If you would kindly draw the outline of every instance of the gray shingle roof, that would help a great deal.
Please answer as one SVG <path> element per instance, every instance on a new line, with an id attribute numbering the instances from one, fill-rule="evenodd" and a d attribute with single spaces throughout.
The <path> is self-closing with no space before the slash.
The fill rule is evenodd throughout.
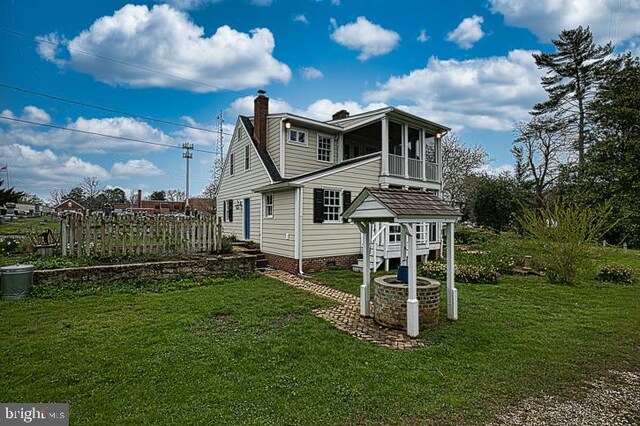
<path id="1" fill-rule="evenodd" d="M 256 148 L 259 155 L 273 182 L 277 182 L 283 180 L 279 172 L 267 150 L 261 147 L 257 140 L 254 136 L 254 128 L 253 124 L 249 118 L 245 116 L 239 116 L 251 139 L 253 143 Z"/>
<path id="2" fill-rule="evenodd" d="M 458 210 L 450 206 L 443 200 L 436 196 L 420 190 L 409 190 L 390 188 L 386 188 L 366 187 L 365 189 L 388 209 L 398 217 L 431 216 L 449 216 L 458 217 L 462 215 Z"/>

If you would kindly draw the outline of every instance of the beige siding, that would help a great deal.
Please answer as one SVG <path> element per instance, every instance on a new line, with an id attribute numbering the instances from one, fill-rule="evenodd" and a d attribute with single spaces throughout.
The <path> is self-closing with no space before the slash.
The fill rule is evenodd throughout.
<path id="1" fill-rule="evenodd" d="M 267 121 L 267 150 L 279 171 L 280 171 L 280 131 L 282 124 L 281 118 L 269 118 Z"/>
<path id="2" fill-rule="evenodd" d="M 224 218 L 223 207 L 223 201 L 232 199 L 234 204 L 233 217 L 233 222 L 223 222 L 223 234 L 228 235 L 234 235 L 239 239 L 244 239 L 244 207 L 236 210 L 235 205 L 239 202 L 244 203 L 244 198 L 249 198 L 251 203 L 250 232 L 251 241 L 260 242 L 261 194 L 255 193 L 251 190 L 271 183 L 270 179 L 255 150 L 242 124 L 238 121 L 239 131 L 235 131 L 229 148 L 234 154 L 234 176 L 229 175 L 230 157 L 228 153 L 222 181 L 217 198 L 218 217 Z M 250 145 L 250 169 L 245 171 L 244 164 L 245 146 Z"/>
<path id="3" fill-rule="evenodd" d="M 285 142 L 285 149 L 286 154 L 285 161 L 285 171 L 286 177 L 292 177 L 308 173 L 320 169 L 328 167 L 335 163 L 337 156 L 337 143 L 334 138 L 332 148 L 332 162 L 322 162 L 317 160 L 317 156 L 318 134 L 334 137 L 329 133 L 318 132 L 314 130 L 300 127 L 294 127 L 295 130 L 307 131 L 307 146 L 298 145 L 293 143 Z M 286 137 L 288 140 L 288 133 Z"/>
<path id="4" fill-rule="evenodd" d="M 273 193 L 274 201 L 274 214 L 272 218 L 263 218 L 263 241 L 262 250 L 266 253 L 289 257 L 294 257 L 295 230 L 294 227 L 294 190 Z"/>
<path id="5" fill-rule="evenodd" d="M 303 258 L 309 258 L 331 256 L 347 255 L 360 253 L 360 233 L 356 225 L 352 223 L 313 223 L 313 188 L 332 188 L 351 191 L 352 202 L 365 186 L 378 186 L 380 169 L 380 160 L 378 159 L 372 162 L 314 180 L 305 184 L 303 199 Z"/>

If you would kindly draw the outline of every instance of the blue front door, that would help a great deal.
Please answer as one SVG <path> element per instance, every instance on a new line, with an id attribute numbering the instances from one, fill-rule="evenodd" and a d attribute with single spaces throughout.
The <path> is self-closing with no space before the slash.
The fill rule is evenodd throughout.
<path id="1" fill-rule="evenodd" d="M 246 240 L 250 240 L 250 199 L 245 197 L 244 202 L 244 239 Z"/>

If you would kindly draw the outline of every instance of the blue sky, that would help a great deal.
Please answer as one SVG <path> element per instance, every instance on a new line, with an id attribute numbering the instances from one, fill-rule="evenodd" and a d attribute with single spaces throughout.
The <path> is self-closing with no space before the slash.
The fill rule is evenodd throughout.
<path id="1" fill-rule="evenodd" d="M 249 114 L 256 89 L 265 89 L 272 100 L 271 112 L 285 110 L 324 120 L 342 107 L 354 113 L 386 105 L 397 106 L 454 128 L 465 143 L 484 147 L 490 153 L 492 171 L 509 169 L 513 122 L 527 119 L 532 104 L 545 98 L 539 83 L 541 73 L 532 61 L 531 52 L 553 50 L 549 41 L 563 29 L 589 24 L 598 43 L 612 40 L 620 51 L 640 52 L 640 2 L 633 0 L 499 0 L 468 1 L 296 0 L 175 0 L 163 2 L 0 0 L 0 84 L 168 121 L 215 129 L 218 111 L 225 110 L 225 132 L 231 132 L 238 112 Z M 70 189 L 87 176 L 96 176 L 107 186 L 119 186 L 128 191 L 142 188 L 144 192 L 184 187 L 184 163 L 179 149 L 105 138 L 0 119 L 0 165 L 9 164 L 11 185 L 47 198 L 52 189 Z M 0 86 L 0 116 L 178 146 L 191 141 L 197 147 L 192 164 L 191 187 L 195 195 L 207 184 L 214 155 L 216 134 L 74 105 Z"/>

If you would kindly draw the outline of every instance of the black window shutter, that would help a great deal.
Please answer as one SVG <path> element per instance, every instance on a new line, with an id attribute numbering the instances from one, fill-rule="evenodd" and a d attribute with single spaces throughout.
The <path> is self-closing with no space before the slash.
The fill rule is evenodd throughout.
<path id="1" fill-rule="evenodd" d="M 314 223 L 324 223 L 324 190 L 321 188 L 314 188 L 314 212 L 313 219 Z"/>
<path id="2" fill-rule="evenodd" d="M 343 208 L 342 212 L 346 211 L 349 207 L 351 204 L 351 192 L 349 191 L 343 191 Z M 343 222 L 348 222 L 348 220 L 344 218 L 343 217 Z"/>
<path id="3" fill-rule="evenodd" d="M 223 221 L 226 222 L 227 222 L 227 202 L 225 199 L 223 202 Z"/>
<path id="4" fill-rule="evenodd" d="M 229 222 L 233 222 L 233 199 L 229 199 L 227 202 L 228 210 L 228 220 Z"/>

